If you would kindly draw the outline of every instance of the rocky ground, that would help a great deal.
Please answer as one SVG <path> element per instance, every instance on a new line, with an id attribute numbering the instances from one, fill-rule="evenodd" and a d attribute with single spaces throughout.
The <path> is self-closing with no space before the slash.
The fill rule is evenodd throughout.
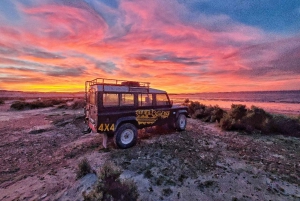
<path id="1" fill-rule="evenodd" d="M 132 178 L 137 184 L 141 200 L 300 200 L 300 143 L 299 138 L 287 137 L 280 135 L 265 135 L 255 134 L 251 135 L 235 132 L 226 132 L 221 130 L 214 124 L 203 123 L 197 120 L 189 119 L 186 131 L 178 132 L 164 128 L 151 128 L 140 130 L 138 143 L 135 147 L 124 150 L 116 149 L 111 141 L 109 141 L 109 150 L 104 150 L 101 145 L 102 141 L 101 135 L 92 133 L 84 135 L 80 132 L 84 129 L 83 118 L 83 110 L 59 109 L 55 107 L 35 110 L 13 111 L 9 109 L 9 101 L 4 105 L 0 105 L 0 133 L 1 137 L 0 146 L 0 200 L 82 200 L 82 191 L 90 189 L 97 178 L 95 174 L 90 174 L 76 181 L 76 173 L 79 161 L 85 156 L 95 171 L 107 160 L 111 160 L 123 169 L 122 178 Z"/>

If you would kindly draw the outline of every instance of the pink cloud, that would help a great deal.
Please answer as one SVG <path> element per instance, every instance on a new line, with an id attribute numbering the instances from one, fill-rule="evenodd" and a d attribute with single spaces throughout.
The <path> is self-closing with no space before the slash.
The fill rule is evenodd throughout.
<path id="1" fill-rule="evenodd" d="M 60 72 L 74 83 L 80 85 L 84 79 L 92 79 L 96 77 L 101 77 L 142 80 L 152 82 L 154 86 L 164 87 L 171 91 L 232 91 L 232 86 L 236 86 L 235 90 L 253 90 L 260 85 L 264 89 L 268 89 L 273 84 L 279 88 L 290 86 L 286 82 L 269 79 L 273 74 L 265 67 L 272 66 L 268 69 L 277 69 L 276 73 L 282 72 L 284 64 L 289 64 L 290 70 L 286 76 L 295 76 L 291 79 L 299 77 L 291 72 L 297 72 L 297 67 L 290 61 L 283 59 L 287 56 L 295 61 L 300 58 L 297 47 L 300 47 L 297 38 L 283 40 L 281 36 L 267 34 L 257 28 L 245 25 L 234 21 L 225 15 L 209 16 L 202 14 L 198 16 L 194 15 L 192 23 L 181 17 L 191 15 L 189 10 L 181 4 L 175 2 L 154 0 L 147 2 L 147 7 L 143 1 L 120 1 L 118 8 L 112 8 L 96 1 L 89 4 L 82 2 L 76 6 L 71 3 L 39 3 L 32 7 L 17 4 L 17 8 L 22 15 L 23 26 L 12 26 L 6 23 L 0 26 L 1 35 L 0 42 L 0 57 L 2 53 L 2 65 L 12 65 L 16 68 L 6 68 L 5 73 L 13 75 L 25 75 L 19 67 L 24 64 L 24 69 L 33 63 L 38 71 L 31 76 L 37 76 L 43 74 L 43 78 L 51 83 L 52 75 L 58 75 Z M 257 71 L 266 72 L 258 76 Z M 58 77 L 55 81 L 59 82 L 63 79 Z M 75 76 L 82 73 L 81 79 Z M 73 67 L 75 73 L 70 73 Z M 289 50 L 292 54 L 285 52 Z"/>

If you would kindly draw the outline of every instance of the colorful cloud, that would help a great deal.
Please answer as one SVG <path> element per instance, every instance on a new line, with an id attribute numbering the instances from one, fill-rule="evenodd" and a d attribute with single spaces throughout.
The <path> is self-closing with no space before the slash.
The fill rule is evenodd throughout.
<path id="1" fill-rule="evenodd" d="M 78 0 L 70 1 L 49 0 L 45 1 L 29 0 L 10 1 L 5 0 L 0 2 L 0 89 L 9 90 L 38 91 L 84 91 L 84 81 L 100 77 L 151 82 L 152 86 L 164 89 L 174 93 L 187 92 L 222 91 L 295 90 L 300 90 L 300 21 L 295 19 L 300 17 L 298 1 L 291 0 L 288 3 L 276 0 L 272 5 L 257 0 L 242 3 L 236 0 L 232 0 L 227 3 L 219 0 L 214 1 L 200 0 L 185 1 L 181 0 L 162 1 L 158 0 L 149 1 L 111 0 Z M 272 8 L 274 13 L 267 11 Z M 265 8 L 266 12 L 262 13 Z"/>

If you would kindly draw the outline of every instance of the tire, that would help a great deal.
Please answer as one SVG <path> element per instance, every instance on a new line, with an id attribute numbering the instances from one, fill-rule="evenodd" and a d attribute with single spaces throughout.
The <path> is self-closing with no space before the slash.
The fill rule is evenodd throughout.
<path id="1" fill-rule="evenodd" d="M 185 115 L 184 114 L 180 114 L 176 121 L 176 129 L 180 131 L 184 131 L 186 129 L 187 119 Z"/>
<path id="2" fill-rule="evenodd" d="M 118 148 L 124 149 L 129 148 L 135 145 L 137 141 L 137 129 L 133 124 L 129 123 L 125 123 L 118 128 L 114 136 L 114 140 L 115 144 Z"/>

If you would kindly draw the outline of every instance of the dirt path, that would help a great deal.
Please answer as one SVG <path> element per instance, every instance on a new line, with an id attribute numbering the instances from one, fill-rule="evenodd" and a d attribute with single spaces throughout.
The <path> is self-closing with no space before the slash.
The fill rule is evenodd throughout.
<path id="1" fill-rule="evenodd" d="M 50 108 L 17 112 L 8 110 L 9 105 L 0 105 L 0 133 L 1 137 L 0 148 L 0 200 L 82 200 L 81 193 L 92 185 L 96 180 L 96 176 L 92 174 L 76 181 L 76 172 L 78 163 L 83 157 L 87 158 L 93 169 L 97 170 L 106 160 L 112 160 L 124 170 L 122 177 L 134 179 L 138 187 L 141 200 L 300 200 L 300 143 L 298 138 L 280 136 L 245 135 L 234 132 L 223 132 L 216 125 L 204 123 L 189 118 L 186 132 L 171 131 L 164 128 L 140 130 L 138 143 L 135 147 L 125 150 L 115 149 L 110 140 L 108 153 L 100 149 L 102 141 L 101 134 L 90 134 L 84 135 L 80 132 L 84 129 L 82 110 L 75 110 Z"/>

